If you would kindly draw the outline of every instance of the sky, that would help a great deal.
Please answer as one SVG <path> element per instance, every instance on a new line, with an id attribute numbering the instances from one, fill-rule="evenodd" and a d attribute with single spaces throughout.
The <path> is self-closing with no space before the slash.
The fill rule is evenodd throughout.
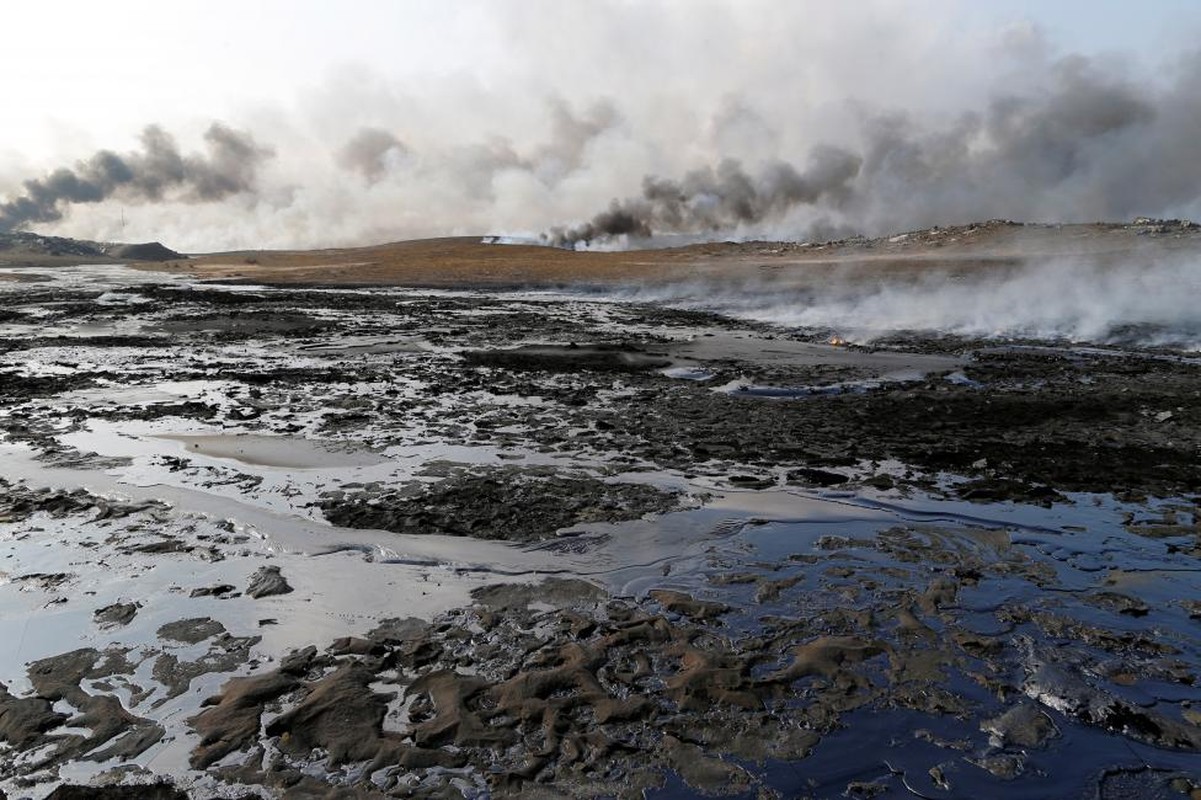
<path id="1" fill-rule="evenodd" d="M 1200 207 L 1170 167 L 1142 162 L 1123 171 L 1101 166 L 1136 159 L 1149 143 L 1183 159 L 1190 154 L 1184 131 L 1196 120 L 1180 100 L 1195 73 L 1201 2 L 1153 0 L 1138 5 L 1112 0 L 927 0 L 862 2 L 543 0 L 342 0 L 28 2 L 4 3 L 6 37 L 0 55 L 5 110 L 0 147 L 0 226 L 97 239 L 156 239 L 187 250 L 356 244 L 420 236 L 489 233 L 524 236 L 575 230 L 597 240 L 634 234 L 772 235 L 784 238 L 932 223 L 956 210 L 1072 220 L 1098 214 L 1187 212 Z M 119 156 L 100 176 L 88 161 L 104 150 Z M 609 227 L 597 218 L 614 209 L 635 217 Z M 648 195 L 648 178 L 673 195 L 669 202 Z M 910 214 L 894 210 L 904 197 L 921 197 Z M 58 168 L 70 170 L 74 182 L 49 179 Z"/>

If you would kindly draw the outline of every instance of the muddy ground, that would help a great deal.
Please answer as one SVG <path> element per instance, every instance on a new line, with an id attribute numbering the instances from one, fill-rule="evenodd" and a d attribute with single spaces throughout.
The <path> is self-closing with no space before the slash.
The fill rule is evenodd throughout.
<path id="1" fill-rule="evenodd" d="M 10 797 L 124 797 L 134 790 L 166 797 L 891 797 L 1200 797 L 1201 781 L 1201 356 L 1163 349 L 897 335 L 869 347 L 829 343 L 830 331 L 790 330 L 600 295 L 207 284 L 111 267 L 28 271 L 0 288 L 0 638 L 0 789 Z"/>

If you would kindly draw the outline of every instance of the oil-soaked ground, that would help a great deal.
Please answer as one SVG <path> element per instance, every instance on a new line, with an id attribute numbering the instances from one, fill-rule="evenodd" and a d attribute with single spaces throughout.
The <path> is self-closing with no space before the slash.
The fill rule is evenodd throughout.
<path id="1" fill-rule="evenodd" d="M 1201 356 L 1176 352 L 898 336 L 876 349 L 827 345 L 825 333 L 782 331 L 712 315 L 596 297 L 213 285 L 109 267 L 15 272 L 0 288 L 0 791 L 10 797 L 488 797 L 1201 797 Z"/>

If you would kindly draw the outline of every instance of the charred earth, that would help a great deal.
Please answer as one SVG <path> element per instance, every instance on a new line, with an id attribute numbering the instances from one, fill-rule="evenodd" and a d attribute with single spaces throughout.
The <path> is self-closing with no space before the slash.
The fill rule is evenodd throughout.
<path id="1" fill-rule="evenodd" d="M 1193 228 L 1175 222 L 1051 230 L 999 223 L 828 245 L 716 244 L 659 254 L 554 254 L 520 267 L 523 251 L 429 242 L 357 256 L 241 254 L 184 262 L 171 253 L 160 271 L 29 262 L 0 272 L 0 638 L 0 788 L 9 797 L 983 797 L 987 796 L 1198 797 L 1201 780 L 1201 357 L 1191 348 L 1128 329 L 1098 341 L 898 330 L 849 342 L 829 328 L 785 326 L 629 285 L 640 269 L 644 284 L 794 271 L 790 291 L 829 279 L 802 267 L 832 261 L 869 284 L 889 269 L 911 281 L 948 280 L 974 269 L 1007 273 L 1037 239 L 1105 261 L 1107 271 L 1148 242 L 1177 255 L 1196 249 Z M 63 243 L 53 257 L 95 263 Z M 421 266 L 421 259 L 439 253 L 449 273 Z"/>

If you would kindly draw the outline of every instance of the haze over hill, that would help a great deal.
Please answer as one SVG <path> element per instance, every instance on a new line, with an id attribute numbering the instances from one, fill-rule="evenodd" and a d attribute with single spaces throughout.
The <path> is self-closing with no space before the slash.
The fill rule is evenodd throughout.
<path id="1" fill-rule="evenodd" d="M 1139 215 L 1201 218 L 1200 54 L 1188 44 L 1154 53 L 1075 52 L 1035 25 L 985 26 L 937 0 L 922 9 L 884 3 L 831 8 L 806 4 L 663 4 L 644 9 L 608 3 L 555 6 L 521 3 L 471 7 L 474 70 L 395 74 L 365 66 L 337 68 L 292 96 L 233 110 L 193 106 L 189 122 L 150 117 L 128 127 L 124 139 L 63 148 L 57 159 L 26 160 L 0 152 L 0 230 L 25 229 L 94 240 L 161 239 L 183 250 L 354 245 L 417 237 L 496 233 L 607 247 L 674 234 L 711 238 L 829 239 L 856 233 L 871 235 L 999 217 L 1037 222 L 1127 220 Z M 455 34 L 461 21 L 435 33 Z"/>
<path id="2" fill-rule="evenodd" d="M 129 243 L 106 243 L 43 235 L 27 232 L 6 233 L 0 232 L 0 267 L 74 266 L 72 265 L 142 262 L 158 263 L 187 258 L 159 242 Z"/>
<path id="3" fill-rule="evenodd" d="M 599 292 L 613 298 L 704 310 L 789 327 L 823 330 L 844 339 L 865 343 L 901 330 L 993 337 L 1032 337 L 1201 349 L 1201 271 L 1201 227 L 1188 221 L 1143 219 L 1128 224 L 1030 225 L 1001 221 L 919 230 L 876 239 L 855 238 L 819 244 L 767 242 L 713 243 L 649 250 L 571 252 L 545 246 L 501 245 L 466 237 L 410 241 L 370 247 L 305 251 L 247 251 L 216 254 L 166 265 L 200 278 L 278 284 L 426 286 L 480 290 L 517 288 Z"/>

